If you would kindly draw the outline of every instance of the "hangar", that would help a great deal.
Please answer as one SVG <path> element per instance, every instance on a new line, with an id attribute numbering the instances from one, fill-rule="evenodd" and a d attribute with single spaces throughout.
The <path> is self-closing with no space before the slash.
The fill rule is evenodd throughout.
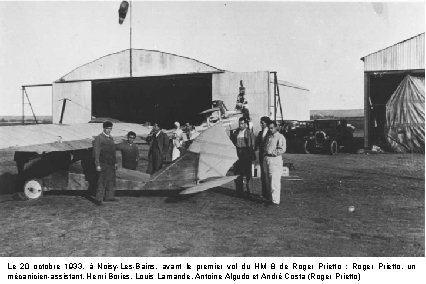
<path id="1" fill-rule="evenodd" d="M 202 111 L 211 108 L 212 100 L 222 100 L 229 109 L 234 108 L 241 80 L 246 89 L 246 93 L 250 108 L 250 114 L 254 122 L 259 120 L 260 116 L 268 115 L 272 117 L 274 106 L 274 95 L 273 72 L 266 71 L 248 72 L 232 72 L 223 70 L 191 58 L 154 50 L 136 49 L 128 49 L 104 56 L 77 68 L 55 81 L 52 85 L 52 109 L 53 123 L 82 123 L 90 121 L 94 117 L 109 117 L 127 122 L 140 123 L 157 121 L 166 128 L 171 128 L 174 121 L 200 123 L 203 118 L 198 114 Z M 307 89 L 288 82 L 280 81 L 279 85 L 283 107 L 283 119 L 309 119 L 309 105 L 307 93 Z M 293 100 L 297 102 L 297 108 L 291 106 Z"/>
<path id="2" fill-rule="evenodd" d="M 405 148 L 409 152 L 417 151 L 424 146 L 424 105 L 425 49 L 425 32 L 378 51 L 365 56 L 361 58 L 364 63 L 364 147 L 369 149 L 373 145 L 377 145 L 381 147 L 389 148 L 394 142 Z M 405 132 L 406 138 L 410 141 L 402 142 L 392 137 L 393 133 L 397 136 L 401 132 Z M 389 119 L 390 114 L 396 117 L 405 118 L 394 125 Z M 413 141 L 415 135 L 419 141 L 418 147 L 413 148 L 411 144 Z M 416 85 L 420 88 L 409 87 Z M 401 99 L 395 100 L 398 95 Z M 401 97 L 401 93 L 407 94 Z M 413 88 L 417 92 L 412 92 Z M 389 104 L 393 102 L 393 107 Z M 412 133 L 414 137 L 410 137 Z"/>

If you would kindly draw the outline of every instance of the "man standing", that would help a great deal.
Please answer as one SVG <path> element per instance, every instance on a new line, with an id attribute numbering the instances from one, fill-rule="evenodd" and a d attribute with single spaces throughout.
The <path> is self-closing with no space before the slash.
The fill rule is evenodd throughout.
<path id="1" fill-rule="evenodd" d="M 278 132 L 277 125 L 275 121 L 270 121 L 268 125 L 268 133 L 264 145 L 264 155 L 263 166 L 265 171 L 266 177 L 266 183 L 267 187 L 270 192 L 272 200 L 272 204 L 278 207 L 280 202 L 281 182 L 281 178 L 283 170 L 283 161 L 281 155 L 285 152 L 286 146 L 286 142 L 284 136 Z"/>
<path id="2" fill-rule="evenodd" d="M 93 146 L 93 150 L 96 168 L 96 171 L 99 173 L 96 191 L 95 201 L 97 205 L 102 205 L 102 201 L 118 201 L 114 196 L 116 173 L 116 147 L 113 139 L 110 134 L 111 134 L 113 124 L 111 122 L 107 121 L 103 123 L 103 132 L 94 139 Z"/>
<path id="3" fill-rule="evenodd" d="M 130 131 L 127 135 L 127 141 L 123 141 L 117 146 L 117 150 L 120 150 L 122 155 L 122 166 L 123 168 L 132 170 L 136 170 L 139 159 L 139 151 L 138 147 L 134 144 L 134 141 L 136 137 L 136 134 L 132 131 Z"/>
<path id="4" fill-rule="evenodd" d="M 150 143 L 150 148 L 148 154 L 148 169 L 146 173 L 153 174 L 162 168 L 162 165 L 165 157 L 168 153 L 169 140 L 166 134 L 161 131 L 161 129 L 157 123 L 155 123 L 152 130 L 147 139 L 147 142 Z"/>
<path id="5" fill-rule="evenodd" d="M 254 146 L 255 142 L 255 138 L 252 132 L 248 128 L 248 122 L 245 118 L 241 117 L 239 120 L 239 128 L 232 134 L 231 139 L 233 143 L 236 147 L 237 151 L 238 160 L 235 165 L 235 173 L 240 176 L 235 180 L 237 194 L 242 194 L 243 190 L 244 176 L 246 181 L 247 196 L 250 196 L 250 191 L 249 182 L 251 178 L 251 171 L 252 161 L 255 160 Z"/>
<path id="6" fill-rule="evenodd" d="M 263 198 L 267 200 L 271 200 L 270 193 L 267 188 L 265 171 L 263 163 L 264 157 L 264 146 L 266 138 L 268 131 L 268 125 L 270 122 L 270 118 L 266 116 L 262 116 L 260 120 L 261 128 L 256 138 L 255 149 L 256 151 L 259 150 L 258 154 L 261 173 L 262 193 Z"/>

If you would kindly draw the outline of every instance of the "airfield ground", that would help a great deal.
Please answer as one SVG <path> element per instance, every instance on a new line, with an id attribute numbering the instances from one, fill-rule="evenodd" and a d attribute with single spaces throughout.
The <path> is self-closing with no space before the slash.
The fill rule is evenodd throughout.
<path id="1" fill-rule="evenodd" d="M 169 195 L 145 195 L 138 197 L 127 194 L 119 196 L 120 201 L 100 207 L 96 206 L 81 194 L 62 192 L 49 192 L 37 201 L 14 201 L 8 188 L 13 182 L 15 170 L 7 155 L 2 155 L 0 207 L 1 211 L 0 226 L 0 256 L 243 256 L 425 256 L 425 155 L 375 154 L 301 155 L 287 154 L 285 160 L 294 163 L 295 169 L 289 173 L 304 180 L 282 181 L 281 207 L 268 207 L 257 201 L 236 197 L 232 185 L 203 192 L 180 201 Z M 253 179 L 253 186 L 256 192 L 260 191 L 259 179 Z M 355 212 L 348 212 L 349 206 L 355 206 Z"/>

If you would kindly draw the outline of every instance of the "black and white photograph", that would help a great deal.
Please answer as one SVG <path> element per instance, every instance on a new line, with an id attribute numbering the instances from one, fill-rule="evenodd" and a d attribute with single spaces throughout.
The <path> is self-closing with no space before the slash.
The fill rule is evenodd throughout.
<path id="1" fill-rule="evenodd" d="M 174 257 L 211 257 L 260 258 L 323 257 L 377 258 L 425 257 L 425 2 L 393 2 L 181 1 L 0 1 L 0 258 L 67 257 L 122 257 Z"/>

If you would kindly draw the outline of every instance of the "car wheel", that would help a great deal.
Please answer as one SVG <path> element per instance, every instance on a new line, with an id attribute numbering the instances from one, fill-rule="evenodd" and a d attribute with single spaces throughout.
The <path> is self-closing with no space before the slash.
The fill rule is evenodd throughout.
<path id="1" fill-rule="evenodd" d="M 34 200 L 37 199 L 41 197 L 43 193 L 43 190 L 41 182 L 38 180 L 36 180 L 32 179 L 34 180 L 29 180 L 25 183 L 24 188 L 24 194 L 26 198 L 30 200 Z"/>
<path id="2" fill-rule="evenodd" d="M 311 151 L 310 150 L 309 144 L 307 140 L 306 139 L 303 143 L 302 148 L 302 153 L 305 154 L 310 154 Z"/>
<path id="3" fill-rule="evenodd" d="M 330 144 L 329 149 L 329 154 L 332 155 L 336 154 L 338 151 L 338 146 L 337 141 L 333 140 Z"/>

